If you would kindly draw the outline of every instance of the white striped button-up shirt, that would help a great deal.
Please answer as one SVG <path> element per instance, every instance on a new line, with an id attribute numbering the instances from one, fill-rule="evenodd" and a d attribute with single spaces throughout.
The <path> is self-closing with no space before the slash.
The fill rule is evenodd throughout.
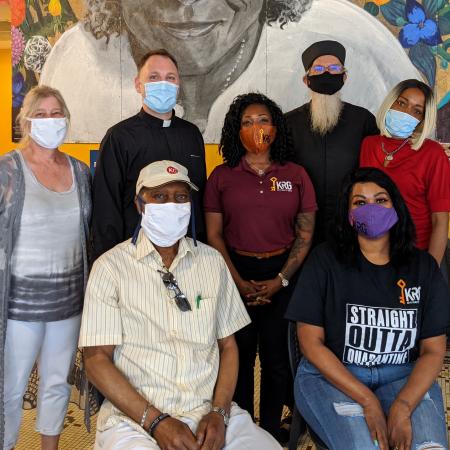
<path id="1" fill-rule="evenodd" d="M 215 249 L 201 243 L 196 248 L 190 238 L 180 239 L 178 253 L 170 268 L 181 291 L 186 295 L 193 311 L 181 312 L 173 299 L 174 293 L 165 286 L 158 270 L 165 270 L 160 255 L 141 230 L 135 246 L 129 240 L 118 245 L 100 257 L 93 266 L 86 292 L 80 336 L 80 347 L 115 345 L 114 363 L 141 395 L 157 408 L 176 417 L 188 417 L 197 421 L 208 412 L 219 370 L 219 352 L 217 339 L 228 337 L 251 322 L 223 258 Z M 105 399 L 96 425 L 101 432 L 123 420 L 128 422 L 136 429 L 144 431 Z"/>

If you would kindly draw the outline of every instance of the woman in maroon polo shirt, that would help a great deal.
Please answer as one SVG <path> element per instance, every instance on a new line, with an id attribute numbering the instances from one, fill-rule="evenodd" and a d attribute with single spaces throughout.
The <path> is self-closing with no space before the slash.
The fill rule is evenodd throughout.
<path id="1" fill-rule="evenodd" d="M 302 167 L 289 161 L 293 153 L 282 112 L 276 104 L 262 94 L 251 93 L 239 96 L 233 101 L 225 118 L 220 147 L 225 162 L 213 171 L 207 183 L 204 203 L 206 214 L 208 243 L 222 253 L 249 312 L 253 323 L 236 333 L 239 350 L 239 374 L 234 400 L 253 415 L 254 377 L 255 358 L 258 350 L 261 364 L 261 382 L 260 425 L 278 439 L 282 409 L 290 383 L 289 367 L 286 342 L 287 336 L 287 322 L 284 317 L 298 270 L 309 250 L 313 236 L 316 206 L 314 190 L 308 175 Z"/>

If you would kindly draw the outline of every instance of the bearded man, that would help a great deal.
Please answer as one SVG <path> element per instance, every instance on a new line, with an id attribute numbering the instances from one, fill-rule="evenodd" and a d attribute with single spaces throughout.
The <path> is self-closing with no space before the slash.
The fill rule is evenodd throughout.
<path id="1" fill-rule="evenodd" d="M 302 79 L 309 89 L 311 101 L 287 113 L 286 118 L 288 126 L 291 130 L 295 152 L 295 162 L 302 165 L 311 177 L 315 190 L 319 209 L 316 218 L 316 225 L 313 246 L 326 240 L 328 227 L 334 214 L 341 182 L 344 176 L 350 171 L 357 168 L 361 143 L 365 136 L 378 134 L 375 118 L 369 111 L 364 108 L 342 101 L 340 91 L 347 78 L 345 63 L 346 51 L 343 45 L 335 41 L 326 40 L 314 43 L 303 52 L 302 59 L 306 74 Z"/>

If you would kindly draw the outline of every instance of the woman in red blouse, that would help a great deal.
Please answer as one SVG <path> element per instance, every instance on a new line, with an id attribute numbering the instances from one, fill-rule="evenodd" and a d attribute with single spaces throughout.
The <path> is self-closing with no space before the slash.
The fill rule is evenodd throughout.
<path id="1" fill-rule="evenodd" d="M 383 102 L 377 115 L 377 122 L 381 135 L 366 137 L 362 144 L 360 159 L 360 166 L 369 166 L 381 169 L 394 180 L 407 204 L 416 228 L 416 243 L 417 247 L 428 251 L 440 265 L 443 258 L 447 242 L 450 201 L 450 164 L 442 146 L 437 142 L 427 138 L 434 128 L 436 119 L 436 101 L 432 90 L 429 86 L 418 80 L 410 79 L 401 82 L 394 87 Z"/>
<path id="2" fill-rule="evenodd" d="M 298 270 L 309 250 L 314 229 L 315 213 L 317 208 L 313 186 L 305 170 L 295 163 L 289 162 L 292 152 L 282 112 L 275 103 L 263 95 L 252 93 L 236 97 L 225 118 L 220 147 L 225 163 L 214 170 L 207 183 L 204 203 L 206 214 L 208 242 L 223 255 L 253 322 L 236 334 L 239 351 L 239 374 L 234 400 L 253 415 L 254 377 L 254 368 L 257 349 L 261 363 L 261 384 L 260 425 L 278 439 L 282 409 L 290 383 L 287 349 L 287 323 L 284 316 Z"/>

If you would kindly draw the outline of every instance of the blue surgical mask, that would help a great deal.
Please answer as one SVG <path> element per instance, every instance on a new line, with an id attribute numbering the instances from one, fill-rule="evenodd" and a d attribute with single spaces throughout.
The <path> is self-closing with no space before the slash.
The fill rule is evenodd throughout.
<path id="1" fill-rule="evenodd" d="M 171 111 L 175 107 L 176 103 L 179 86 L 170 82 L 162 81 L 157 82 L 144 83 L 145 93 L 144 104 L 152 110 L 158 113 L 166 113 Z"/>
<path id="2" fill-rule="evenodd" d="M 415 129 L 420 122 L 419 120 L 408 114 L 397 110 L 389 109 L 386 114 L 385 123 L 386 128 L 390 135 L 394 137 L 406 138 L 410 137 L 413 133 Z"/>

